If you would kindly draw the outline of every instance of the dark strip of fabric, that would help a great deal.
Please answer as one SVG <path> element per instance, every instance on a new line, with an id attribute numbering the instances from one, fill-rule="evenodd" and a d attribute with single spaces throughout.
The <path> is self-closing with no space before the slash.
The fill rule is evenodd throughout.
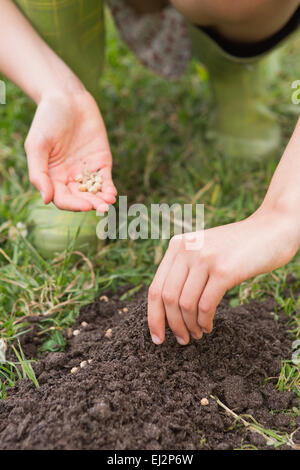
<path id="1" fill-rule="evenodd" d="M 242 58 L 253 57 L 260 55 L 272 49 L 297 29 L 300 25 L 300 8 L 299 6 L 293 15 L 283 28 L 267 39 L 254 43 L 242 43 L 229 40 L 225 38 L 215 31 L 208 27 L 203 27 L 197 24 L 196 26 L 207 34 L 226 52 L 234 56 Z"/>

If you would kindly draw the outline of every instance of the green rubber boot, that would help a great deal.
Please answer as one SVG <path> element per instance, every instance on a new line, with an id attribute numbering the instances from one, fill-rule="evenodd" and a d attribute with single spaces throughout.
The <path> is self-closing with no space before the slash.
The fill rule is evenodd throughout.
<path id="1" fill-rule="evenodd" d="M 76 0 L 14 0 L 18 7 L 31 23 L 35 29 L 45 41 L 64 61 L 80 79 L 88 90 L 99 103 L 100 93 L 100 86 L 99 81 L 103 70 L 105 43 L 103 0 L 86 0 L 82 1 Z"/>
<path id="2" fill-rule="evenodd" d="M 99 241 L 96 234 L 96 226 L 100 220 L 95 211 L 85 212 L 75 212 L 58 210 L 54 204 L 45 205 L 39 196 L 33 199 L 29 207 L 29 211 L 28 222 L 33 230 L 33 244 L 41 256 L 45 258 L 52 258 L 59 254 L 69 247 L 73 250 L 77 250 L 86 254 L 90 254 L 94 253 Z"/>
<path id="3" fill-rule="evenodd" d="M 16 4 L 41 36 L 49 45 L 69 66 L 80 79 L 88 90 L 94 97 L 99 104 L 100 101 L 100 80 L 104 63 L 104 27 L 103 4 L 102 0 L 46 0 L 15 0 Z M 97 247 L 96 227 L 99 220 L 94 211 L 79 213 L 58 210 L 53 204 L 44 205 L 39 195 L 30 206 L 29 222 L 33 225 L 33 244 L 43 257 L 50 258 L 67 248 L 74 239 L 74 248 L 87 253 Z"/>
<path id="4" fill-rule="evenodd" d="M 231 158 L 262 160 L 278 152 L 281 135 L 276 116 L 270 110 L 267 105 L 268 87 L 279 68 L 281 49 L 277 48 L 273 51 L 262 57 L 250 59 L 234 57 L 226 52 L 203 30 L 189 24 L 193 54 L 208 70 L 215 100 L 215 104 L 207 137 L 213 139 L 220 151 Z"/>

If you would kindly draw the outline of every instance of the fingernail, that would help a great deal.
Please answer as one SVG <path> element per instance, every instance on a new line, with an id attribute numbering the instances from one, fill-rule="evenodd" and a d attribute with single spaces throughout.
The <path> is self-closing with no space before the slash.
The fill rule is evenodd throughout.
<path id="1" fill-rule="evenodd" d="M 186 345 L 187 343 L 183 338 L 176 336 L 176 338 L 177 342 L 181 345 Z"/>
<path id="2" fill-rule="evenodd" d="M 98 205 L 97 212 L 103 213 L 108 211 L 109 210 L 109 206 L 107 204 L 103 204 L 99 206 Z"/>
<path id="3" fill-rule="evenodd" d="M 198 335 L 191 333 L 191 336 L 196 340 L 198 340 L 202 338 L 203 334 L 202 333 Z"/>
<path id="4" fill-rule="evenodd" d="M 157 345 L 161 344 L 162 341 L 161 340 L 159 337 L 153 334 L 151 336 L 153 343 L 157 344 Z"/>
<path id="5" fill-rule="evenodd" d="M 209 334 L 209 331 L 203 328 L 202 327 L 203 332 L 207 334 Z"/>
<path id="6" fill-rule="evenodd" d="M 45 194 L 42 190 L 40 193 L 43 200 L 44 203 L 45 201 Z"/>

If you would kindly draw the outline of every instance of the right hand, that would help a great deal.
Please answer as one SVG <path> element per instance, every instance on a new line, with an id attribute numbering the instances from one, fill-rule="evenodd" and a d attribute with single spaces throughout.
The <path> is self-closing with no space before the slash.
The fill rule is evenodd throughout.
<path id="1" fill-rule="evenodd" d="M 115 203 L 117 191 L 113 183 L 111 174 L 112 164 L 112 158 L 104 123 L 97 105 L 93 97 L 85 90 L 81 90 L 74 93 L 52 93 L 43 97 L 38 105 L 35 116 L 25 143 L 25 148 L 27 156 L 30 182 L 40 191 L 45 205 L 52 201 L 58 208 L 73 211 L 87 211 L 95 209 L 101 212 L 107 211 L 110 204 Z M 75 176 L 83 172 L 85 168 L 91 171 L 101 170 L 102 180 L 102 191 L 95 194 L 79 191 L 79 184 L 74 181 Z"/>

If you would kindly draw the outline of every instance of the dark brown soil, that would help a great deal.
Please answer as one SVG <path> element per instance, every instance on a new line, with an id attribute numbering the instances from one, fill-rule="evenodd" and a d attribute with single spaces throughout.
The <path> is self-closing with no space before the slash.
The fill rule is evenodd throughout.
<path id="1" fill-rule="evenodd" d="M 99 299 L 82 310 L 77 326 L 81 333 L 69 339 L 66 353 L 45 353 L 34 366 L 40 385 L 36 390 L 29 380 L 24 379 L 8 393 L 8 398 L 0 403 L 0 449 L 170 449 L 234 449 L 246 445 L 253 445 L 260 449 L 267 448 L 265 439 L 233 421 L 210 395 L 216 396 L 234 412 L 251 415 L 263 426 L 291 433 L 299 423 L 299 419 L 281 411 L 271 415 L 270 410 L 287 410 L 298 403 L 293 392 L 276 392 L 274 386 L 276 380 L 263 381 L 267 377 L 277 377 L 280 370 L 280 359 L 289 357 L 291 340 L 282 314 L 276 322 L 272 315 L 274 304 L 271 300 L 263 304 L 255 302 L 233 309 L 223 301 L 216 314 L 214 331 L 199 342 L 193 341 L 186 347 L 179 346 L 169 331 L 165 342 L 160 348 L 151 343 L 147 326 L 145 292 L 131 302 L 121 302 L 115 294 L 108 302 Z M 34 354 L 36 346 L 31 333 L 23 343 L 25 351 Z M 80 367 L 80 361 L 93 359 L 85 368 Z M 107 328 L 112 328 L 111 339 L 104 336 Z M 208 399 L 208 406 L 203 406 L 200 402 L 203 397 Z M 80 369 L 75 374 L 69 372 L 76 366 Z M 86 321 L 89 326 L 81 327 L 81 321 Z M 122 310 L 126 305 L 128 312 Z"/>

